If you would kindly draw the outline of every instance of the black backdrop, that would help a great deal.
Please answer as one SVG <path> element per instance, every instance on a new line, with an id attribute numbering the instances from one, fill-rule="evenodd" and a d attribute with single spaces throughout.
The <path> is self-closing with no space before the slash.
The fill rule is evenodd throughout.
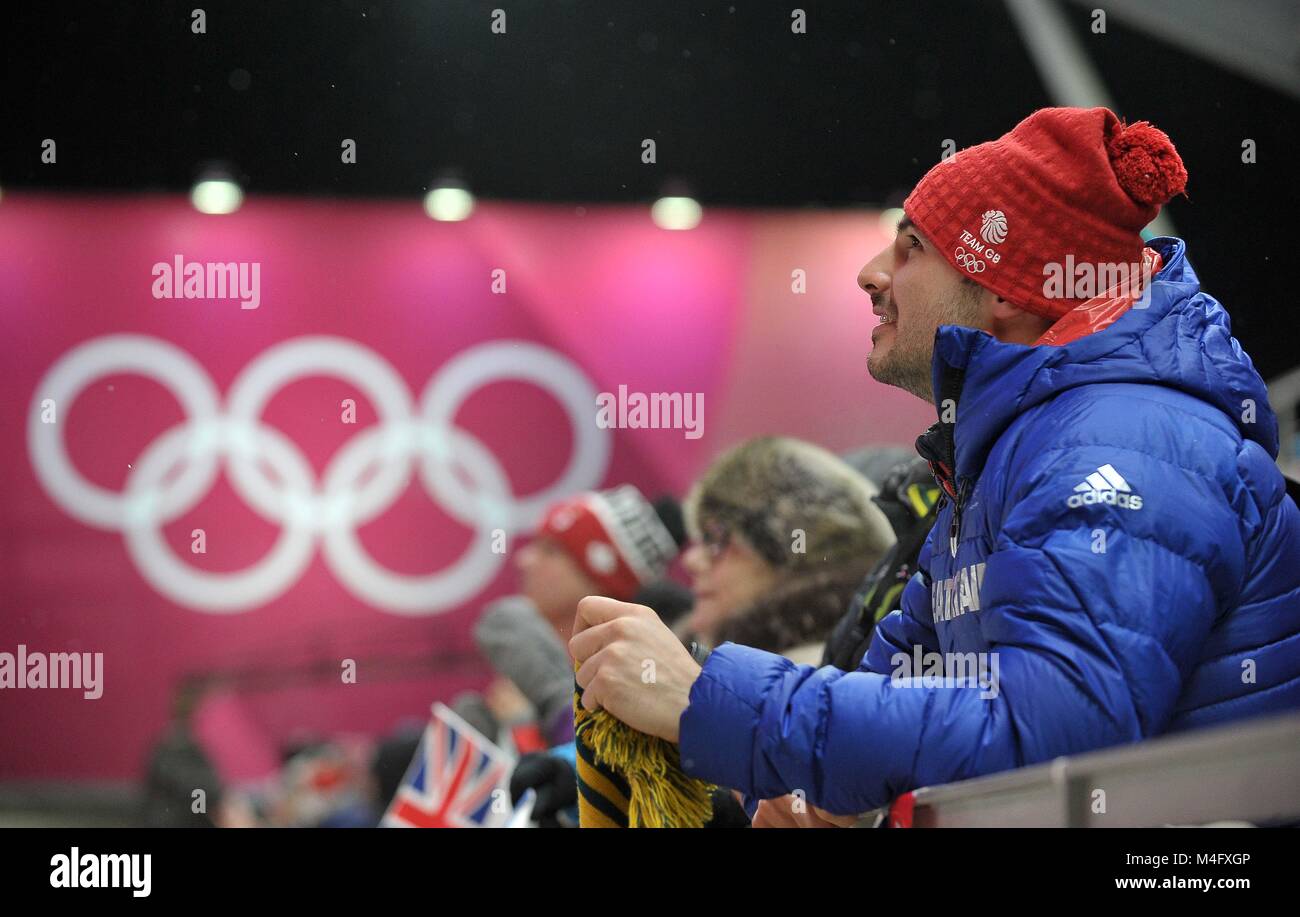
<path id="1" fill-rule="evenodd" d="M 204 161 L 233 162 L 251 194 L 417 197 L 443 170 L 456 170 L 483 197 L 581 202 L 650 201 L 670 179 L 682 180 L 707 205 L 778 206 L 896 205 L 952 137 L 960 147 L 999 135 L 1036 107 L 1052 104 L 1004 7 L 998 0 L 806 2 L 807 35 L 791 34 L 791 3 L 605 0 L 333 2 L 184 3 L 33 3 L 25 10 L 6 3 L 0 37 L 5 46 L 0 187 L 92 191 L 185 190 Z M 1300 362 L 1292 265 L 1297 194 L 1293 168 L 1300 103 L 1110 20 L 1106 35 L 1091 34 L 1087 7 L 1065 3 L 1062 8 L 1126 119 L 1150 119 L 1173 137 L 1190 169 L 1189 195 L 1167 208 L 1206 287 L 1229 307 L 1237 334 L 1267 380 Z M 340 165 L 340 141 L 347 136 L 359 144 L 356 166 Z M 40 164 L 40 143 L 47 136 L 58 141 L 58 164 Z M 641 164 L 640 141 L 650 136 L 658 143 L 658 164 Z M 201 6 L 207 14 L 207 34 L 191 34 L 190 10 Z M 491 34 L 492 8 L 506 8 L 507 33 Z M 1256 140 L 1258 162 L 1241 163 L 1241 143 Z"/>

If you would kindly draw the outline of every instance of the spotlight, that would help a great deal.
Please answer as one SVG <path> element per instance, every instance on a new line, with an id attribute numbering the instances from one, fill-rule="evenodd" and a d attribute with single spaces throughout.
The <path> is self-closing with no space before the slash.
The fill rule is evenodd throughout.
<path id="1" fill-rule="evenodd" d="M 209 171 L 202 174 L 193 187 L 191 193 L 191 201 L 196 210 L 204 214 L 221 215 L 233 213 L 239 209 L 243 200 L 243 193 L 241 187 L 230 174 L 223 171 Z"/>
<path id="2" fill-rule="evenodd" d="M 449 222 L 466 220 L 473 211 L 475 204 L 473 195 L 460 183 L 444 182 L 428 190 L 424 200 L 424 208 L 429 217 L 435 220 Z"/>
<path id="3" fill-rule="evenodd" d="M 665 196 L 658 199 L 654 204 L 651 211 L 652 218 L 659 227 L 666 230 L 689 230 L 695 228 L 701 220 L 702 210 L 700 205 L 694 198 L 685 196 Z"/>
<path id="4" fill-rule="evenodd" d="M 879 218 L 879 225 L 882 232 L 891 239 L 895 238 L 898 233 L 898 225 L 904 216 L 904 209 L 896 207 L 886 209 L 881 212 Z"/>

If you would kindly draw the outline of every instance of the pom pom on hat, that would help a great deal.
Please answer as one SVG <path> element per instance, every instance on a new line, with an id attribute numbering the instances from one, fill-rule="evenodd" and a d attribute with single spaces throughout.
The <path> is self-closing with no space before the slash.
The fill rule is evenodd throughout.
<path id="1" fill-rule="evenodd" d="M 1118 125 L 1107 145 L 1107 152 L 1120 186 L 1138 203 L 1149 206 L 1161 206 L 1177 194 L 1184 192 L 1189 174 L 1168 135 L 1144 120 L 1130 125 Z"/>

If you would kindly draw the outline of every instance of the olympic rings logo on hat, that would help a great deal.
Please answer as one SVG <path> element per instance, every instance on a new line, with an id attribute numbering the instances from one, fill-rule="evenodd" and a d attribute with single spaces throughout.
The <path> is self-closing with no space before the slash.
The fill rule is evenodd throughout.
<path id="1" fill-rule="evenodd" d="M 597 486 L 605 475 L 611 448 L 610 433 L 590 421 L 597 392 L 580 370 L 562 355 L 529 341 L 499 340 L 470 347 L 449 361 L 427 383 L 416 406 L 405 383 L 391 365 L 368 348 L 342 337 L 304 336 L 269 347 L 244 368 L 222 402 L 210 377 L 190 355 L 158 337 L 112 334 L 79 345 L 57 361 L 36 386 L 28 422 L 28 450 L 36 476 L 50 497 L 69 515 L 92 527 L 122 532 L 135 567 L 156 590 L 184 607 L 207 612 L 240 612 L 278 598 L 298 580 L 311 561 L 319 536 L 326 565 L 354 596 L 384 610 L 403 615 L 425 615 L 447 610 L 473 597 L 496 576 L 505 556 L 490 550 L 494 529 L 516 532 L 533 529 L 554 499 Z M 43 423 L 42 406 L 48 398 L 63 412 L 94 379 L 128 371 L 160 382 L 181 404 L 187 419 L 157 436 L 133 464 L 121 493 L 88 482 L 72 465 L 59 423 Z M 573 430 L 574 452 L 558 479 L 543 491 L 516 499 L 504 469 L 481 441 L 451 423 L 460 405 L 479 386 L 510 379 L 531 382 L 550 392 L 565 408 Z M 215 482 L 223 459 L 234 491 L 260 516 L 283 527 L 277 542 L 261 561 L 244 570 L 220 574 L 197 570 L 174 556 L 160 529 L 196 506 Z M 387 511 L 409 483 L 415 461 L 424 490 L 454 518 L 475 530 L 475 538 L 457 561 L 442 571 L 420 576 L 398 574 L 377 563 L 361 545 L 356 528 Z M 276 390 L 302 376 L 334 376 L 355 384 L 373 403 L 380 421 L 358 433 L 334 455 L 318 481 L 307 458 L 286 435 L 260 422 L 262 412 Z M 468 489 L 453 471 L 458 467 L 474 485 Z"/>
<path id="2" fill-rule="evenodd" d="M 983 272 L 986 266 L 984 261 L 977 259 L 974 254 L 966 252 L 965 248 L 959 246 L 954 252 L 954 257 L 958 266 L 965 268 L 971 274 Z"/>

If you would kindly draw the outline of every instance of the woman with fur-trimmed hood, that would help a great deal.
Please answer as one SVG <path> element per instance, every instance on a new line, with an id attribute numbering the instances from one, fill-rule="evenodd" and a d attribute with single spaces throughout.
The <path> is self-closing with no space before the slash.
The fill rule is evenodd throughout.
<path id="1" fill-rule="evenodd" d="M 824 641 L 865 576 L 895 541 L 892 529 L 883 513 L 872 502 L 876 487 L 831 453 L 807 442 L 785 437 L 760 437 L 733 448 L 713 463 L 688 495 L 684 509 L 692 543 L 683 560 L 692 580 L 695 606 L 680 628 L 686 636 L 712 647 L 728 641 L 780 653 L 799 663 L 819 664 Z"/>

